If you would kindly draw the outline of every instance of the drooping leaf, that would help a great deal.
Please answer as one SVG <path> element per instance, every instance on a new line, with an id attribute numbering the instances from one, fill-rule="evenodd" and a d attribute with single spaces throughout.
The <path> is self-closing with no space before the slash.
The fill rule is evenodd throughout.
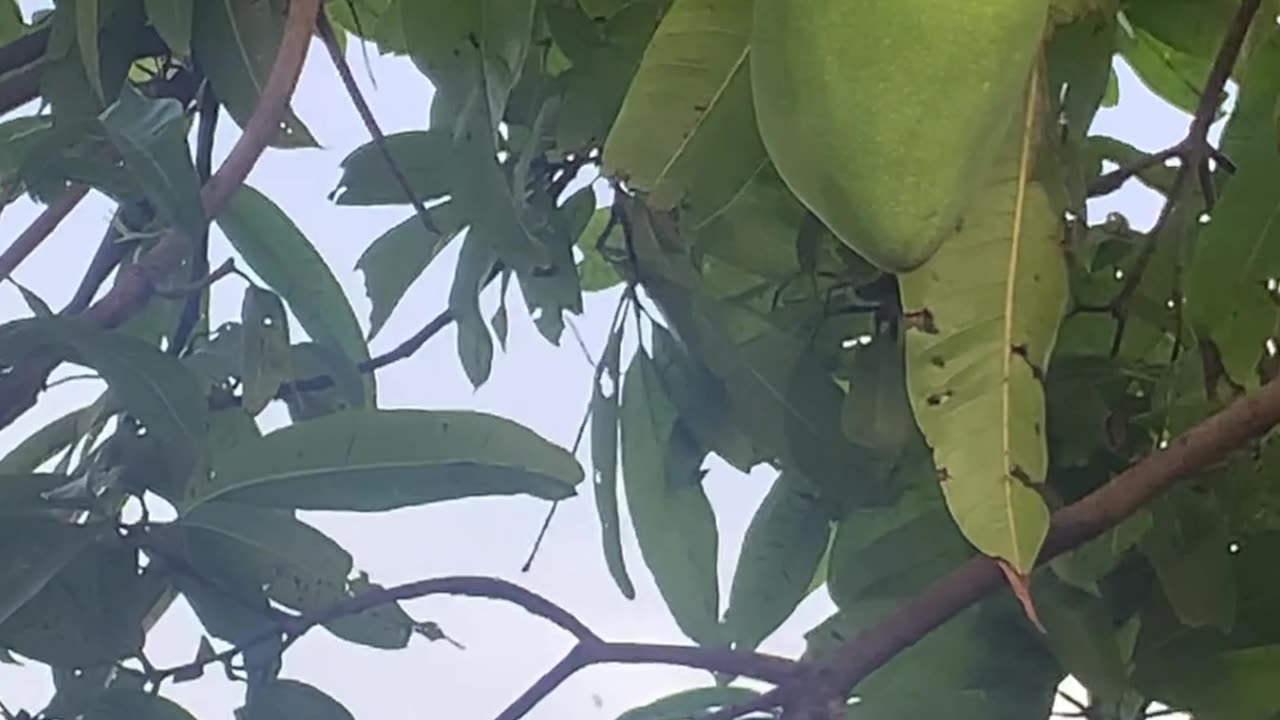
<path id="1" fill-rule="evenodd" d="M 682 204 L 696 217 L 709 217 L 726 204 L 767 159 L 756 128 L 747 61 L 752 10 L 750 1 L 675 0 L 649 43 L 604 147 L 604 171 L 626 182 L 628 186 L 646 194 L 649 205 L 662 211 Z"/>
<path id="2" fill-rule="evenodd" d="M 276 204 L 248 185 L 242 185 L 233 197 L 229 207 L 217 220 L 230 242 L 253 270 L 286 301 L 306 332 L 317 342 L 341 349 L 356 363 L 369 359 L 369 351 L 362 331 L 341 286 L 317 250 Z M 374 382 L 370 374 L 366 379 L 366 391 L 371 401 L 375 396 Z"/>
<path id="3" fill-rule="evenodd" d="M 1008 561 L 1019 573 L 1029 573 L 1048 529 L 1049 511 L 1035 488 L 1046 481 L 1047 462 L 1043 381 L 1067 300 L 1066 265 L 1061 251 L 1062 215 L 1042 177 L 1048 170 L 1035 166 L 1041 122 L 1032 102 L 1008 136 L 988 186 L 982 190 L 962 226 L 924 266 L 899 276 L 905 318 L 908 386 L 915 417 L 934 454 L 947 504 L 966 537 L 982 552 Z"/>
<path id="4" fill-rule="evenodd" d="M 243 128 L 258 104 L 284 32 L 285 17 L 282 4 L 252 0 L 205 0 L 195 4 L 194 25 L 200 32 L 193 32 L 192 49 L 195 58 L 213 86 L 218 98 L 235 121 Z M 318 144 L 301 120 L 290 109 L 285 116 L 280 132 L 271 143 L 277 147 L 313 147 Z"/>
<path id="5" fill-rule="evenodd" d="M 252 416 L 261 412 L 274 397 L 281 385 L 291 379 L 292 373 L 289 339 L 288 317 L 279 296 L 255 286 L 247 286 L 245 292 L 242 307 L 243 344 L 242 381 L 242 408 Z"/>
<path id="6" fill-rule="evenodd" d="M 811 489 L 804 487 L 804 483 L 784 474 L 777 479 L 753 517 L 743 542 L 724 619 L 727 637 L 736 649 L 753 650 L 786 620 L 807 595 L 818 565 L 828 546 L 831 517 Z"/>
<path id="7" fill-rule="evenodd" d="M 408 218 L 375 239 L 356 262 L 356 269 L 364 273 L 366 292 L 372 304 L 369 337 L 375 337 L 410 286 L 459 232 L 462 221 L 452 203 L 447 202 L 429 209 L 429 214 L 438 233 L 429 233 L 416 215 Z"/>
<path id="8" fill-rule="evenodd" d="M 628 711 L 619 716 L 616 720 L 688 720 L 700 717 L 718 709 L 731 707 L 751 701 L 759 696 L 758 692 L 750 689 L 738 687 L 711 687 L 682 691 Z"/>
<path id="9" fill-rule="evenodd" d="M 187 144 L 187 126 L 183 108 L 175 99 L 149 99 L 130 85 L 126 85 L 115 102 L 102 113 L 100 119 L 114 145 L 120 152 L 128 169 L 134 176 L 161 217 L 193 240 L 202 236 L 207 223 L 200 195 L 200 184 Z"/>
<path id="10" fill-rule="evenodd" d="M 148 19 L 169 48 L 176 56 L 185 57 L 190 55 L 196 0 L 144 0 L 144 5 Z"/>
<path id="11" fill-rule="evenodd" d="M 432 128 L 425 131 L 406 131 L 386 136 L 386 148 L 396 162 L 396 166 L 413 190 L 417 200 L 430 201 L 447 195 L 451 191 L 456 170 L 452 134 L 443 128 Z M 410 201 L 376 144 L 371 142 L 357 148 L 340 162 L 342 174 L 337 187 L 329 196 L 339 205 L 409 205 Z"/>
<path id="12" fill-rule="evenodd" d="M 577 462 L 565 451 L 509 420 L 481 413 L 460 411 L 361 410 L 339 413 L 281 429 L 231 449 L 215 460 L 216 472 L 209 483 L 194 488 L 185 505 L 188 510 L 213 499 L 270 507 L 321 510 L 376 511 L 432 502 L 484 495 L 529 494 L 546 499 L 570 498 L 584 474 Z"/>
<path id="13" fill-rule="evenodd" d="M 680 424 L 676 409 L 666 394 L 651 360 L 642 350 L 634 355 L 623 384 L 621 412 L 623 478 L 627 503 L 641 552 L 666 604 L 681 631 L 698 643 L 710 645 L 722 644 L 718 625 L 719 599 L 717 563 L 718 538 L 713 511 L 703 489 L 699 469 L 703 458 L 686 429 Z"/>
<path id="14" fill-rule="evenodd" d="M 282 720 L 286 718 L 309 718 L 313 720 L 355 720 L 350 712 L 337 701 L 317 688 L 295 680 L 277 679 L 269 684 L 256 688 L 250 703 L 237 712 L 237 716 L 243 720 Z"/>
<path id="15" fill-rule="evenodd" d="M 73 4 L 75 12 L 76 38 L 81 60 L 84 65 L 85 75 L 100 101 L 104 99 L 105 94 L 102 85 L 99 45 L 100 15 L 100 0 L 79 0 Z"/>
<path id="16" fill-rule="evenodd" d="M 617 490 L 618 470 L 618 436 L 620 427 L 619 402 L 621 387 L 621 347 L 624 325 L 620 323 L 610 334 L 595 377 L 590 408 L 591 418 L 591 453 L 593 468 L 593 493 L 601 530 L 602 544 L 607 567 L 624 598 L 635 599 L 635 589 L 626 569 L 621 540 Z"/>
<path id="17" fill-rule="evenodd" d="M 622 279 L 603 254 L 599 246 L 605 240 L 604 233 L 608 230 L 611 236 L 621 236 L 622 228 L 618 225 L 610 226 L 611 209 L 602 208 L 595 211 L 575 244 L 582 254 L 582 259 L 576 264 L 580 286 L 583 292 L 597 292 L 614 287 L 622 283 Z"/>
<path id="18" fill-rule="evenodd" d="M 490 246 L 475 236 L 474 229 L 464 239 L 459 255 L 453 284 L 449 296 L 449 306 L 457 326 L 457 354 L 472 386 L 477 388 L 488 380 L 491 369 L 494 349 L 493 340 L 480 308 L 479 296 L 498 259 Z"/>

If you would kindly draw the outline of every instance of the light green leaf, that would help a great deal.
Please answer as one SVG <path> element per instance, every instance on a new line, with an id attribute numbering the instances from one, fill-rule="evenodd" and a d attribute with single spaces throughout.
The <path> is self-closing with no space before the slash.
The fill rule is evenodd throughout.
<path id="1" fill-rule="evenodd" d="M 193 716 L 181 706 L 169 699 L 139 689 L 109 688 L 98 696 L 84 716 L 84 720 L 196 720 Z"/>
<path id="2" fill-rule="evenodd" d="M 191 53 L 191 42 L 196 0 L 144 0 L 144 5 L 148 19 L 172 52 L 179 57 L 188 57 Z"/>
<path id="3" fill-rule="evenodd" d="M 1187 113 L 1194 113 L 1197 108 L 1204 80 L 1208 75 L 1212 59 L 1189 54 L 1171 47 L 1141 28 L 1135 28 L 1132 35 L 1124 32 L 1119 33 L 1121 54 L 1147 88 L 1162 99 Z"/>
<path id="4" fill-rule="evenodd" d="M 610 226 L 611 208 L 601 208 L 594 211 L 588 223 L 578 238 L 576 245 L 583 255 L 577 266 L 580 286 L 583 292 L 597 292 L 614 287 L 622 283 L 622 279 L 612 265 L 603 255 L 600 248 L 602 241 L 606 241 L 604 234 L 608 229 L 610 237 L 621 239 L 623 232 L 620 223 Z M 609 247 L 609 243 L 605 242 L 603 247 Z"/>
<path id="5" fill-rule="evenodd" d="M 418 200 L 426 202 L 445 196 L 451 191 L 457 171 L 453 153 L 453 138 L 446 128 L 432 128 L 425 131 L 408 131 L 390 134 L 386 138 L 386 147 Z M 330 198 L 340 205 L 409 205 L 410 201 L 375 143 L 371 142 L 357 148 L 340 162 L 342 175 Z"/>
<path id="6" fill-rule="evenodd" d="M 243 128 L 257 106 L 284 32 L 284 14 L 280 3 L 245 0 L 203 0 L 195 5 L 194 27 L 201 29 L 192 36 L 192 48 L 195 58 L 213 86 L 219 100 L 223 103 L 234 120 Z M 301 120 L 290 110 L 286 115 L 280 132 L 272 143 L 277 147 L 316 147 L 317 143 Z"/>
<path id="7" fill-rule="evenodd" d="M 676 409 L 667 396 L 650 358 L 640 350 L 634 355 L 623 385 L 621 413 L 622 443 L 622 464 L 627 504 L 643 557 L 666 604 L 682 633 L 703 645 L 720 645 L 717 563 L 718 536 L 713 511 L 703 489 L 699 470 L 704 454 L 696 449 L 687 430 L 680 424 Z"/>
<path id="8" fill-rule="evenodd" d="M 256 688 L 252 696 L 252 702 L 236 713 L 239 720 L 277 720 L 306 718 L 310 720 L 355 720 L 350 712 L 336 700 L 314 687 L 295 680 L 279 679 Z"/>
<path id="9" fill-rule="evenodd" d="M 718 709 L 730 707 L 751 701 L 759 696 L 759 692 L 750 689 L 737 687 L 710 687 L 683 691 L 668 696 L 643 706 L 632 709 L 618 716 L 617 720 L 688 720 L 695 719 Z"/>
<path id="10" fill-rule="evenodd" d="M 0 4 L 0 43 L 7 44 L 18 38 L 25 32 L 26 28 L 20 8 L 15 0 L 2 0 Z"/>
<path id="11" fill-rule="evenodd" d="M 634 600 L 635 588 L 626 570 L 621 538 L 617 491 L 619 414 L 621 344 L 625 324 L 619 323 L 610 336 L 595 377 L 590 409 L 591 417 L 591 454 L 593 466 L 593 492 L 601 530 L 603 551 L 609 571 L 624 597 Z"/>
<path id="12" fill-rule="evenodd" d="M 546 499 L 562 499 L 574 495 L 574 488 L 583 478 L 583 471 L 570 454 L 510 420 L 481 413 L 460 411 L 360 410 L 340 413 L 281 429 L 234 448 L 216 460 L 217 471 L 210 482 L 194 489 L 185 505 L 188 510 L 213 499 L 270 507 L 321 510 L 377 511 L 473 496 L 527 494 Z"/>
<path id="13" fill-rule="evenodd" d="M 784 473 L 777 479 L 753 517 L 747 530 L 734 576 L 724 621 L 728 638 L 738 650 L 753 650 L 786 620 L 807 595 L 819 563 L 828 546 L 830 534 L 830 514 L 812 490 Z"/>
<path id="14" fill-rule="evenodd" d="M 663 211 L 682 204 L 695 219 L 709 217 L 730 201 L 767 158 L 756 128 L 747 61 L 752 12 L 751 0 L 676 0 L 664 17 L 646 50 L 604 148 L 604 172 L 625 181 L 629 187 L 646 194 L 649 205 Z"/>
<path id="15" fill-rule="evenodd" d="M 369 359 L 369 351 L 359 324 L 341 286 L 320 254 L 282 210 L 272 201 L 248 185 L 242 185 L 233 197 L 228 209 L 216 219 L 235 249 L 261 278 L 286 301 L 308 335 L 317 342 L 341 349 L 356 363 Z M 366 392 L 371 401 L 375 396 L 374 382 L 371 375 L 366 378 Z"/>
<path id="16" fill-rule="evenodd" d="M 271 292 L 251 285 L 246 287 L 242 304 L 243 356 L 241 377 L 242 383 L 242 408 L 251 415 L 258 415 L 274 397 L 282 384 L 290 380 L 292 375 L 288 321 L 284 306 L 279 297 Z"/>
<path id="17" fill-rule="evenodd" d="M 1023 575 L 1031 570 L 1048 528 L 1050 514 L 1036 487 L 1045 483 L 1047 468 L 1043 382 L 1067 300 L 1066 265 L 1061 250 L 1064 216 L 1045 184 L 1031 174 L 1037 123 L 1023 112 L 1012 128 L 989 184 L 981 190 L 962 227 L 922 267 L 899 276 L 906 331 L 908 390 L 917 422 L 933 451 L 946 501 L 965 536 L 983 553 L 1005 560 Z"/>
<path id="18" fill-rule="evenodd" d="M 126 84 L 119 97 L 101 114 L 100 119 L 112 141 L 123 157 L 126 165 L 162 217 L 192 239 L 202 237 L 207 224 L 200 192 L 201 185 L 191 158 L 187 142 L 187 124 L 183 108 L 175 99 L 149 99 L 131 85 Z"/>
<path id="19" fill-rule="evenodd" d="M 356 269 L 364 273 L 366 292 L 372 304 L 369 336 L 371 340 L 381 329 L 410 286 L 460 231 L 463 221 L 450 201 L 428 209 L 432 223 L 440 232 L 429 232 L 417 216 L 411 216 L 374 240 L 357 261 Z"/>
<path id="20" fill-rule="evenodd" d="M 472 231 L 464 239 L 457 263 L 454 280 L 449 297 L 449 306 L 457 326 L 457 352 L 462 365 L 473 387 L 478 388 L 489 378 L 494 351 L 493 340 L 480 308 L 479 295 L 493 269 L 497 259 L 491 247 L 477 238 Z"/>

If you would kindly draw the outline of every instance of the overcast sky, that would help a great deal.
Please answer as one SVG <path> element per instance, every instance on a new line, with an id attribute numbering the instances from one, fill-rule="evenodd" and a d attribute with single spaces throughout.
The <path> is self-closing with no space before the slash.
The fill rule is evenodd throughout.
<path id="1" fill-rule="evenodd" d="M 583 495 L 561 506 L 532 572 L 519 572 L 547 508 L 527 497 L 465 501 L 375 515 L 308 513 L 304 517 L 344 545 L 374 581 L 387 585 L 446 574 L 492 574 L 519 582 L 566 606 L 606 639 L 683 642 L 654 588 L 624 524 L 629 564 L 639 597 L 630 603 L 620 596 L 603 565 L 593 502 L 586 482 Z M 416 638 L 408 649 L 393 652 L 362 648 L 315 630 L 287 653 L 283 675 L 312 683 L 343 702 L 357 718 L 491 718 L 571 647 L 565 634 L 511 606 L 481 600 L 433 598 L 407 604 L 416 619 L 436 621 L 467 650 Z M 381 407 L 470 408 L 507 415 L 565 447 L 571 445 L 588 401 L 591 368 L 570 332 L 557 349 L 537 335 L 513 288 L 508 352 L 497 356 L 491 381 L 475 393 L 456 359 L 452 329 L 441 334 L 414 357 L 378 373 Z M 331 264 L 366 328 L 369 307 L 355 261 L 372 239 L 410 215 L 407 209 L 337 207 L 326 198 L 339 178 L 338 161 L 368 139 L 321 46 L 315 45 L 293 105 L 323 146 L 317 150 L 269 151 L 250 176 L 250 183 L 280 204 Z M 672 691 L 709 683 L 707 674 L 670 668 L 610 667 L 581 672 L 529 716 L 536 719 L 607 718 Z M 14 276 L 58 308 L 67 300 L 113 209 L 104 196 L 91 194 Z M 432 89 L 407 60 L 369 54 L 373 88 L 358 43 L 350 43 L 347 54 L 385 131 L 425 128 Z M 746 477 L 713 460 L 706 484 L 717 513 L 721 540 L 721 580 L 725 597 L 742 535 L 773 474 L 762 470 Z M 1121 108 L 1103 112 L 1095 128 L 1153 151 L 1173 143 L 1184 134 L 1186 117 L 1151 98 L 1126 70 L 1121 72 Z M 453 269 L 452 251 L 415 285 L 372 345 L 374 354 L 395 345 L 444 307 Z M 200 627 L 185 604 L 177 601 L 149 638 L 146 653 L 160 666 L 188 661 L 194 655 Z M 71 382 L 44 393 L 40 407 L 0 434 L 0 454 L 47 420 L 92 401 L 101 387 L 91 382 Z M 202 719 L 228 718 L 241 699 L 241 690 L 212 673 L 199 681 L 165 688 L 165 693 Z M 43 707 L 52 687 L 42 666 L 0 666 L 0 697 L 10 709 Z M 833 610 L 825 595 L 818 592 L 764 648 L 793 656 L 803 649 L 802 633 Z M 617 293 L 588 295 L 585 314 L 574 321 L 593 357 L 601 351 Z M 1123 210 L 1137 227 L 1147 227 L 1156 212 L 1156 198 L 1140 188 L 1129 187 L 1096 207 L 1096 211 Z M 8 243 L 40 210 L 21 199 L 0 214 L 0 243 Z M 214 289 L 214 319 L 237 318 L 243 285 L 231 278 Z M 7 283 L 0 290 L 0 320 L 29 314 L 14 287 Z M 230 148 L 238 129 L 224 117 L 218 141 L 218 158 Z M 214 267 L 227 255 L 227 244 L 216 230 L 212 239 Z M 263 427 L 275 427 L 283 416 L 275 406 L 263 417 Z M 50 2 L 21 2 L 27 13 Z M 497 305 L 492 289 L 485 298 L 488 313 Z"/>

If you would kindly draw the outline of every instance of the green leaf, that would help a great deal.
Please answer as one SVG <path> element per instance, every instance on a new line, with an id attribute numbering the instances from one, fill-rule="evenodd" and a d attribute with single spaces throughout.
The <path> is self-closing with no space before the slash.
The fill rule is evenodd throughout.
<path id="1" fill-rule="evenodd" d="M 100 119 L 112 142 L 122 155 L 126 165 L 162 218 L 177 228 L 192 241 L 204 234 L 207 223 L 200 192 L 201 184 L 192 161 L 187 143 L 187 125 L 183 107 L 177 100 L 148 98 L 127 83 L 116 101 L 101 114 Z"/>
<path id="2" fill-rule="evenodd" d="M 597 292 L 617 286 L 623 282 L 611 263 L 606 259 L 599 248 L 600 243 L 605 240 L 604 233 L 608 230 L 611 237 L 621 238 L 623 233 L 620 223 L 610 227 L 611 209 L 601 208 L 594 211 L 588 223 L 579 236 L 576 245 L 583 255 L 577 266 L 580 286 L 583 292 Z"/>
<path id="3" fill-rule="evenodd" d="M 1070 587 L 1048 574 L 1040 574 L 1033 583 L 1033 598 L 1039 617 L 1047 632 L 1048 644 L 1061 663 L 1064 669 L 1087 687 L 1091 695 L 1105 702 L 1119 700 L 1128 688 L 1126 661 L 1106 606 L 1101 600 L 1083 591 Z"/>
<path id="4" fill-rule="evenodd" d="M 356 269 L 364 273 L 366 293 L 371 302 L 371 310 L 369 338 L 376 336 L 413 282 L 421 275 L 439 253 L 454 239 L 461 228 L 462 222 L 453 203 L 447 202 L 429 209 L 428 213 L 439 232 L 428 232 L 418 216 L 412 216 L 384 233 L 372 242 L 356 263 Z"/>
<path id="5" fill-rule="evenodd" d="M 734 576 L 724 621 L 728 638 L 738 650 L 753 650 L 786 620 L 807 595 L 821 559 L 827 549 L 830 535 L 830 514 L 811 489 L 784 474 L 777 479 L 753 517 L 747 530 Z"/>
<path id="6" fill-rule="evenodd" d="M 294 375 L 290 380 L 307 380 L 325 375 L 333 381 L 329 387 L 313 390 L 301 390 L 296 386 L 286 388 L 285 400 L 291 417 L 296 423 L 353 408 L 363 408 L 368 406 L 364 385 L 364 373 L 343 353 L 329 346 L 315 343 L 300 343 L 290 347 L 290 362 Z"/>
<path id="7" fill-rule="evenodd" d="M 29 602 L 61 571 L 98 537 L 97 530 L 38 518 L 6 518 L 0 529 L 2 552 L 0 559 L 0 626 Z"/>
<path id="8" fill-rule="evenodd" d="M 0 4 L 0 43 L 7 44 L 17 39 L 25 32 L 26 28 L 20 8 L 15 0 L 3 0 Z"/>
<path id="9" fill-rule="evenodd" d="M 849 440 L 889 460 L 896 460 L 917 432 L 906 387 L 903 347 L 895 337 L 880 337 L 854 350 L 849 373 L 849 387 L 842 406 L 841 423 L 844 434 Z"/>
<path id="10" fill-rule="evenodd" d="M 453 138 L 446 128 L 432 128 L 425 131 L 408 131 L 390 134 L 386 138 L 386 147 L 418 200 L 426 202 L 445 196 L 451 191 L 457 170 L 454 158 Z M 340 205 L 408 205 L 410 201 L 375 143 L 371 142 L 356 148 L 339 163 L 343 173 L 330 198 Z"/>
<path id="11" fill-rule="evenodd" d="M 314 720 L 354 720 L 350 712 L 336 700 L 314 687 L 295 680 L 279 679 L 255 689 L 251 702 L 236 713 L 239 720 L 280 720 L 291 718 Z"/>
<path id="12" fill-rule="evenodd" d="M 621 345 L 624 332 L 624 324 L 620 323 L 611 333 L 595 377 L 590 409 L 591 419 L 591 454 L 593 466 L 593 493 L 601 530 L 602 544 L 607 566 L 611 575 L 624 597 L 634 599 L 635 589 L 626 569 L 621 540 L 617 490 L 619 413 Z"/>
<path id="13" fill-rule="evenodd" d="M 709 714 L 715 710 L 730 707 L 748 702 L 759 697 L 759 692 L 750 689 L 737 687 L 710 687 L 682 691 L 628 711 L 619 716 L 616 720 L 688 720 Z"/>
<path id="14" fill-rule="evenodd" d="M 180 477 L 188 475 L 202 461 L 208 425 L 208 409 L 201 387 L 193 374 L 178 360 L 140 341 L 122 334 L 102 331 L 79 319 L 60 317 L 12 322 L 0 327 L 0 365 L 14 362 L 20 355 L 44 346 L 68 353 L 72 361 L 96 369 L 126 410 L 141 421 L 148 433 L 163 441 L 171 472 Z"/>
<path id="15" fill-rule="evenodd" d="M 100 694 L 84 716 L 85 720 L 195 720 L 195 718 L 181 706 L 169 699 L 139 689 L 111 688 Z"/>
<path id="16" fill-rule="evenodd" d="M 583 471 L 570 454 L 512 421 L 482 413 L 458 411 L 364 410 L 343 412 L 281 429 L 232 449 L 216 459 L 216 472 L 210 483 L 194 489 L 185 506 L 188 510 L 213 499 L 270 507 L 321 510 L 376 511 L 466 497 L 501 494 L 528 494 L 549 500 L 569 498 L 583 478 Z"/>
<path id="17" fill-rule="evenodd" d="M 915 417 L 934 454 L 947 504 L 965 536 L 983 553 L 1005 560 L 1023 575 L 1031 570 L 1049 526 L 1049 511 L 1036 489 L 1046 478 L 1045 404 L 1043 382 L 1067 300 L 1066 264 L 1061 251 L 1062 213 L 1045 183 L 1030 174 L 1036 123 L 1022 112 L 1013 127 L 989 184 L 980 192 L 962 227 L 922 267 L 899 276 L 902 305 L 907 318 L 906 343 L 908 386 Z"/>
<path id="18" fill-rule="evenodd" d="M 1266 339 L 1273 336 L 1278 313 L 1269 283 L 1280 274 L 1280 196 L 1274 191 L 1280 181 L 1280 158 L 1276 152 L 1276 110 L 1280 95 L 1280 79 L 1273 69 L 1280 60 L 1280 47 L 1273 38 L 1269 43 L 1260 43 L 1244 72 L 1236 107 L 1223 132 L 1221 150 L 1237 164 L 1237 170 L 1226 182 L 1208 223 L 1196 243 L 1197 252 L 1187 271 L 1187 311 L 1199 334 L 1215 342 L 1225 369 L 1234 382 L 1251 388 L 1258 382 L 1257 365 L 1264 355 Z"/>
<path id="19" fill-rule="evenodd" d="M 196 0 L 144 0 L 144 5 L 148 19 L 169 48 L 174 54 L 180 57 L 190 56 L 192 35 Z"/>
<path id="20" fill-rule="evenodd" d="M 666 395 L 652 362 L 642 350 L 634 355 L 623 385 L 621 410 L 622 464 L 627 504 L 642 555 L 672 616 L 684 634 L 702 645 L 718 645 L 722 643 L 718 624 L 719 598 L 717 567 L 718 538 L 713 511 L 703 489 L 699 467 L 703 458 L 678 418 L 676 408 Z"/>
<path id="21" fill-rule="evenodd" d="M 251 285 L 246 288 L 242 304 L 243 348 L 242 375 L 242 408 L 251 415 L 259 414 L 274 397 L 282 384 L 292 378 L 291 355 L 287 314 L 280 297 L 271 292 Z"/>
<path id="22" fill-rule="evenodd" d="M 341 286 L 320 254 L 296 226 L 274 202 L 246 184 L 238 189 L 226 211 L 217 218 L 218 223 L 235 249 L 261 278 L 286 301 L 308 335 L 318 343 L 332 346 L 343 351 L 356 363 L 369 359 L 369 351 L 359 324 Z M 371 401 L 375 396 L 374 382 L 370 374 L 366 379 L 366 392 Z"/>
<path id="23" fill-rule="evenodd" d="M 194 26 L 201 29 L 192 36 L 192 48 L 195 58 L 213 86 L 218 98 L 235 121 L 243 128 L 257 106 L 284 32 L 284 16 L 281 4 L 254 0 L 204 0 L 195 4 Z M 281 129 L 272 144 L 277 147 L 316 147 L 317 143 L 306 126 L 290 109 L 284 118 Z"/>
<path id="24" fill-rule="evenodd" d="M 479 295 L 492 271 L 497 259 L 491 247 L 474 235 L 474 229 L 464 238 L 458 259 L 453 283 L 449 296 L 449 307 L 457 326 L 457 352 L 462 365 L 473 387 L 478 388 L 489 378 L 494 351 L 493 340 L 480 308 Z"/>
<path id="25" fill-rule="evenodd" d="M 1154 525 L 1151 512 L 1143 509 L 1094 539 L 1053 560 L 1050 565 L 1055 575 L 1066 583 L 1080 589 L 1096 593 L 1096 583 L 1117 567 L 1128 551 L 1138 545 Z"/>
<path id="26" fill-rule="evenodd" d="M 32 312 L 33 316 L 37 318 L 48 318 L 55 314 L 50 307 L 47 302 L 33 291 L 21 284 L 10 276 L 6 279 L 17 288 L 25 303 Z"/>
<path id="27" fill-rule="evenodd" d="M 77 440 L 80 436 L 79 426 L 85 409 L 79 409 L 68 413 L 54 420 L 25 438 L 6 454 L 0 461 L 0 474 L 16 474 L 33 472 L 42 465 Z"/>
<path id="28" fill-rule="evenodd" d="M 102 83 L 99 47 L 100 15 L 100 0 L 78 0 L 74 3 L 75 13 L 76 38 L 80 56 L 83 63 L 85 72 L 90 84 L 100 101 L 104 100 L 105 95 Z"/>
<path id="29" fill-rule="evenodd" d="M 1212 59 L 1189 54 L 1171 47 L 1141 28 L 1135 28 L 1132 35 L 1120 32 L 1120 49 L 1124 59 L 1134 71 L 1146 87 L 1162 99 L 1187 113 L 1194 113 L 1197 108 L 1204 80 L 1208 75 Z"/>
<path id="30" fill-rule="evenodd" d="M 675 0 L 650 41 L 604 147 L 604 171 L 646 195 L 648 204 L 661 211 L 683 205 L 694 218 L 709 217 L 730 201 L 767 160 L 756 128 L 747 61 L 752 12 L 750 0 Z"/>
<path id="31" fill-rule="evenodd" d="M 1237 609 L 1236 579 L 1229 548 L 1233 538 L 1221 508 L 1209 499 L 1184 489 L 1176 489 L 1173 493 L 1158 500 L 1153 507 L 1154 525 L 1141 542 L 1141 548 L 1151 562 L 1165 594 L 1180 620 L 1190 628 L 1213 627 L 1227 634 L 1234 625 Z"/>

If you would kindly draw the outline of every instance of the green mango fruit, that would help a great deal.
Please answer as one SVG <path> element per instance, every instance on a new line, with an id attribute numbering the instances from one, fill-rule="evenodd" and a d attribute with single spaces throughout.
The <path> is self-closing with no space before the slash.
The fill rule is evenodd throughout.
<path id="1" fill-rule="evenodd" d="M 921 265 L 957 227 L 974 192 L 982 186 L 993 153 L 1019 109 L 1048 18 L 1049 0 L 984 0 L 977 2 L 926 0 L 755 0 L 750 69 L 759 128 L 769 155 L 790 189 L 850 247 L 887 272 L 903 272 Z"/>

